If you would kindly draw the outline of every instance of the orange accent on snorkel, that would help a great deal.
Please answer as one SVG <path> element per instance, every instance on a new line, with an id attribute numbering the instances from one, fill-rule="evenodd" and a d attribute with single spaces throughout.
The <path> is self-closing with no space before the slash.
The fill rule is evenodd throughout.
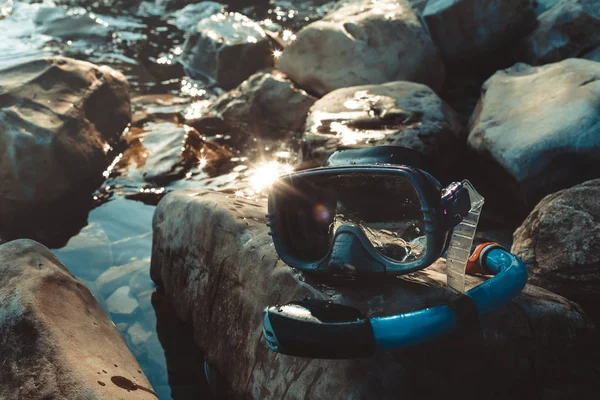
<path id="1" fill-rule="evenodd" d="M 486 242 L 477 246 L 467 262 L 466 269 L 466 274 L 472 275 L 475 274 L 488 274 L 489 272 L 485 270 L 485 269 L 480 263 L 480 256 L 482 251 L 487 247 L 491 245 L 498 245 L 498 242 Z"/>

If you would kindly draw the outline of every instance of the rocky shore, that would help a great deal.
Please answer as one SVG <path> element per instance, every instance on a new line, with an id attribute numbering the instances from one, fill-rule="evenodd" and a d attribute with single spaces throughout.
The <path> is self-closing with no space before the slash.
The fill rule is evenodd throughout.
<path id="1" fill-rule="evenodd" d="M 237 398 L 410 398 L 446 395 L 501 398 L 526 394 L 535 398 L 587 398 L 598 391 L 597 339 L 600 249 L 600 2 L 589 0 L 296 0 L 201 2 L 183 0 L 113 1 L 70 0 L 34 2 L 0 0 L 0 26 L 7 34 L 0 46 L 0 261 L 0 359 L 0 398 L 185 398 L 185 384 L 167 374 L 179 357 L 159 346 L 174 332 L 155 324 L 159 313 L 150 300 L 155 288 L 190 332 L 199 351 L 206 355 L 209 375 L 219 377 L 218 393 Z M 498 239 L 527 263 L 530 284 L 520 296 L 472 331 L 412 350 L 355 361 L 302 360 L 270 353 L 261 337 L 261 310 L 267 305 L 308 295 L 354 305 L 370 315 L 408 311 L 447 301 L 443 258 L 424 271 L 374 287 L 353 288 L 331 287 L 291 269 L 278 260 L 263 223 L 269 182 L 280 172 L 317 166 L 335 150 L 391 144 L 412 148 L 423 155 L 424 167 L 444 183 L 468 178 L 486 198 L 478 240 Z M 205 379 L 195 368 L 185 382 Z"/>

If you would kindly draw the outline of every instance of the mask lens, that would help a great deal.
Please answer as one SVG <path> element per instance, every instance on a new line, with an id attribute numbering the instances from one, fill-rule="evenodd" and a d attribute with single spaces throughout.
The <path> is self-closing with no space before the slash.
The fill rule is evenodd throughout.
<path id="1" fill-rule="evenodd" d="M 279 194 L 278 199 L 281 205 L 278 225 L 285 233 L 284 237 L 288 250 L 295 258 L 306 261 L 316 261 L 326 256 L 338 228 L 345 225 L 359 226 L 378 252 L 396 262 L 409 262 L 418 260 L 425 256 L 426 245 L 421 200 L 411 181 L 404 175 L 366 172 L 341 174 L 319 175 L 298 178 L 288 182 L 284 195 Z"/>

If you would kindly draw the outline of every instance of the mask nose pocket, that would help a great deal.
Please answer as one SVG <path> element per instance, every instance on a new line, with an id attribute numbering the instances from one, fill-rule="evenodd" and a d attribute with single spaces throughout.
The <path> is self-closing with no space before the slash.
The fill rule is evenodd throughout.
<path id="1" fill-rule="evenodd" d="M 380 273 L 385 271 L 385 267 L 375 259 L 365 246 L 368 240 L 360 228 L 355 226 L 340 226 L 337 231 L 334 238 L 330 255 L 321 265 L 321 267 L 330 270 L 344 274 L 351 274 L 363 272 L 373 272 Z"/>

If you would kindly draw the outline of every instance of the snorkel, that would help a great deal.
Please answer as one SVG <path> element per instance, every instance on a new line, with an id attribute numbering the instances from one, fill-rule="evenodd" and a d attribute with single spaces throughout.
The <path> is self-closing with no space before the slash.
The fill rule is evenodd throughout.
<path id="1" fill-rule="evenodd" d="M 458 329 L 470 326 L 520 293 L 527 280 L 527 269 L 520 259 L 495 243 L 480 244 L 470 258 L 471 246 L 484 200 L 467 181 L 455 182 L 443 190 L 435 179 L 421 169 L 405 164 L 418 159 L 410 150 L 393 147 L 360 150 L 347 150 L 344 156 L 332 156 L 323 168 L 296 173 L 281 179 L 282 190 L 277 189 L 270 195 L 268 221 L 278 254 L 288 265 L 314 274 L 335 275 L 339 266 L 348 269 L 342 276 L 354 277 L 363 274 L 394 276 L 406 274 L 429 266 L 447 250 L 448 287 L 457 293 L 450 303 L 397 315 L 368 318 L 355 308 L 322 300 L 306 299 L 265 308 L 262 332 L 271 351 L 301 357 L 339 359 L 371 356 L 377 352 L 394 350 L 418 345 L 449 334 Z M 378 207 L 375 211 L 368 209 L 370 202 L 350 194 L 351 189 L 361 189 L 365 198 L 385 194 L 400 198 L 401 193 L 408 191 L 408 201 L 375 203 Z M 494 276 L 465 293 L 464 273 L 480 273 Z M 308 256 L 301 253 L 290 241 L 298 237 L 313 240 L 315 250 Z M 308 212 L 315 204 L 329 209 L 327 221 L 313 223 Z M 388 242 L 396 242 L 409 249 L 403 254 L 389 250 Z M 336 217 L 343 212 L 343 223 L 336 227 Z M 405 155 L 390 164 L 396 153 Z M 419 251 L 411 258 L 410 254 L 417 246 Z M 287 202 L 288 208 L 282 208 L 282 202 Z M 305 221 L 302 230 L 298 221 Z M 346 218 L 349 212 L 355 217 Z M 382 244 L 379 239 L 389 240 Z"/>

